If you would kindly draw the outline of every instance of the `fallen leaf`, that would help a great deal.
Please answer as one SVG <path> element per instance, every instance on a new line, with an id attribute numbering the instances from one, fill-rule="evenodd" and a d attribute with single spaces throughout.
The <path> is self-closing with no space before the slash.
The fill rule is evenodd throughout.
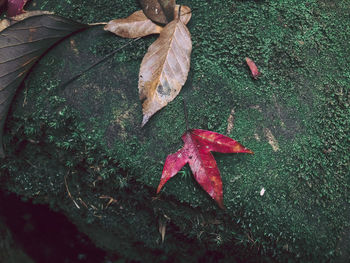
<path id="1" fill-rule="evenodd" d="M 8 17 L 12 17 L 20 14 L 24 12 L 23 8 L 27 2 L 29 0 L 8 0 L 7 7 L 7 11 L 6 13 Z"/>
<path id="2" fill-rule="evenodd" d="M 0 157 L 4 157 L 4 153 L 2 141 L 3 129 L 9 107 L 17 89 L 20 85 L 35 62 L 37 62 L 49 48 L 63 39 L 72 34 L 87 28 L 88 26 L 71 20 L 54 15 L 38 15 L 29 17 L 23 20 L 16 22 L 0 32 Z"/>
<path id="3" fill-rule="evenodd" d="M 254 79 L 257 79 L 258 77 L 261 73 L 259 72 L 257 67 L 255 63 L 249 58 L 245 58 L 247 64 L 250 69 L 252 75 Z"/>
<path id="4" fill-rule="evenodd" d="M 192 48 L 191 36 L 186 26 L 191 17 L 191 9 L 186 6 L 175 5 L 175 1 L 169 0 L 141 0 L 143 11 L 138 11 L 126 18 L 113 20 L 105 26 L 105 30 L 112 32 L 122 37 L 129 38 L 139 38 L 151 34 L 160 34 L 159 38 L 150 46 L 141 63 L 139 77 L 139 95 L 142 102 L 143 100 L 143 117 L 142 126 L 144 126 L 153 114 L 165 106 L 177 96 L 186 81 L 190 65 L 190 56 Z M 147 12 L 154 9 L 159 19 L 170 7 L 175 19 L 163 27 L 154 22 Z"/>
<path id="5" fill-rule="evenodd" d="M 246 148 L 236 141 L 228 137 L 218 133 L 210 131 L 198 129 L 193 129 L 185 132 L 182 137 L 184 144 L 183 148 L 175 153 L 168 156 L 165 162 L 160 182 L 157 191 L 158 194 L 165 183 L 179 172 L 186 163 L 188 162 L 195 179 L 201 186 L 218 204 L 222 208 L 224 208 L 223 201 L 223 197 L 222 182 L 217 164 L 211 152 L 212 151 L 224 153 L 253 153 L 252 151 Z"/>
<path id="6" fill-rule="evenodd" d="M 104 28 L 104 30 L 109 31 L 121 37 L 128 38 L 136 38 L 146 36 L 152 34 L 158 34 L 162 31 L 163 27 L 153 22 L 153 21 L 146 17 L 142 10 L 139 10 L 130 15 L 129 17 L 121 19 L 116 19 L 109 22 Z M 181 6 L 181 13 L 180 18 L 183 23 L 186 24 L 188 23 L 191 17 L 191 9 L 187 6 Z M 177 5 L 174 10 L 174 15 L 176 20 L 178 17 L 178 13 L 179 5 Z"/>
<path id="7" fill-rule="evenodd" d="M 165 106 L 177 96 L 186 81 L 190 66 L 190 56 L 192 48 L 191 36 L 186 26 L 179 20 L 174 20 L 165 26 L 161 32 L 159 37 L 149 48 L 141 63 L 139 78 L 139 94 L 141 101 L 144 100 L 143 105 L 143 117 L 142 126 L 144 126 L 153 114 Z"/>
<path id="8" fill-rule="evenodd" d="M 148 18 L 155 22 L 161 23 L 162 24 L 166 24 L 170 22 L 174 19 L 174 15 L 173 11 L 175 7 L 175 0 L 140 0 L 141 5 L 144 13 Z"/>

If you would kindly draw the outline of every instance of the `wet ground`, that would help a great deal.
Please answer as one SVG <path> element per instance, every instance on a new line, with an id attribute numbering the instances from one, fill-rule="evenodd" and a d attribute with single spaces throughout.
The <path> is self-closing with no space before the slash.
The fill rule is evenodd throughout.
<path id="1" fill-rule="evenodd" d="M 55 212 L 50 209 L 48 205 L 34 204 L 29 200 L 22 200 L 16 195 L 1 191 L 0 194 L 0 215 L 4 220 L 11 232 L 14 240 L 33 261 L 37 263 L 45 263 L 50 262 L 54 263 L 93 262 L 97 263 L 108 262 L 118 258 L 117 257 L 108 255 L 102 250 L 96 247 L 87 236 L 80 232 L 75 225 L 70 222 L 62 213 Z"/>

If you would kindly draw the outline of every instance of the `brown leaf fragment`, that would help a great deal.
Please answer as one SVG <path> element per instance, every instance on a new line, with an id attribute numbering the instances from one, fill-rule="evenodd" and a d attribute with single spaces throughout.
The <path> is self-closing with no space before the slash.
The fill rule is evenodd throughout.
<path id="1" fill-rule="evenodd" d="M 9 26 L 10 26 L 10 21 L 8 19 L 4 19 L 0 21 L 0 33 L 2 31 Z"/>
<path id="2" fill-rule="evenodd" d="M 12 17 L 9 19 L 4 19 L 0 21 L 0 32 L 11 25 L 15 24 L 15 23 L 30 17 L 33 16 L 43 15 L 48 14 L 53 14 L 52 12 L 46 11 L 28 11 L 30 12 L 23 13 L 19 15 Z"/>
<path id="3" fill-rule="evenodd" d="M 140 0 L 140 3 L 142 7 L 144 14 L 150 19 L 154 22 L 160 23 L 162 24 L 166 24 L 170 22 L 174 19 L 173 11 L 175 7 L 175 0 Z"/>
<path id="4" fill-rule="evenodd" d="M 11 17 L 11 25 L 19 21 L 21 21 L 28 18 L 33 16 L 46 15 L 54 14 L 55 13 L 48 11 L 44 11 L 38 10 L 36 11 L 28 11 L 26 12 L 13 17 Z"/>
<path id="5" fill-rule="evenodd" d="M 121 19 L 116 19 L 109 22 L 107 24 L 104 28 L 104 30 L 109 31 L 121 37 L 128 38 L 134 38 L 143 37 L 152 34 L 158 34 L 162 31 L 163 27 L 153 22 L 148 18 L 145 15 L 142 10 L 139 10 L 130 15 L 129 17 Z M 188 23 L 191 17 L 191 9 L 187 6 L 181 6 L 181 14 L 180 18 L 184 24 Z M 179 6 L 178 4 L 174 10 L 174 15 L 176 19 L 178 16 L 178 12 Z"/>
<path id="6" fill-rule="evenodd" d="M 178 94 L 186 81 L 190 66 L 190 56 L 192 48 L 191 36 L 186 26 L 179 20 L 174 20 L 164 27 L 158 39 L 149 47 L 148 51 L 144 57 L 141 64 L 139 76 L 139 92 L 140 100 L 143 101 L 143 117 L 142 126 L 144 126 L 152 115 L 172 101 Z"/>
<path id="7" fill-rule="evenodd" d="M 229 135 L 230 135 L 230 134 L 234 127 L 234 116 L 235 112 L 234 107 L 231 111 L 227 121 L 227 124 L 228 122 L 227 127 L 226 134 Z"/>
<path id="8" fill-rule="evenodd" d="M 0 21 L 0 32 L 2 31 L 11 25 L 12 25 L 18 22 L 33 16 L 45 15 L 54 14 L 53 12 L 46 11 L 42 11 L 38 10 L 40 11 L 29 11 L 18 15 L 10 18 L 11 19 L 4 19 Z"/>

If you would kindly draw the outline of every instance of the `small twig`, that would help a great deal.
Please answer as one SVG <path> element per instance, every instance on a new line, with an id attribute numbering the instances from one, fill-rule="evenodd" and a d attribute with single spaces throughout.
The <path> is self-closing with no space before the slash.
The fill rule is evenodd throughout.
<path id="1" fill-rule="evenodd" d="M 93 215 L 98 218 L 101 219 L 102 219 L 102 216 L 101 215 L 97 215 L 94 213 Z"/>
<path id="2" fill-rule="evenodd" d="M 105 208 L 105 209 L 109 207 L 108 206 L 112 204 L 112 203 L 116 203 L 119 202 L 115 199 L 109 196 L 108 196 L 103 195 L 98 198 L 103 199 L 109 199 L 109 200 Z"/>
<path id="3" fill-rule="evenodd" d="M 68 172 L 67 175 L 64 176 L 64 179 L 65 185 L 68 195 L 78 209 L 80 209 L 80 208 L 79 206 L 73 198 L 69 190 L 67 182 L 67 178 Z"/>
<path id="4" fill-rule="evenodd" d="M 142 37 L 139 37 L 134 39 L 129 41 L 129 42 L 117 49 L 108 54 L 103 58 L 96 62 L 90 66 L 73 77 L 72 78 L 61 85 L 61 88 L 63 88 L 72 82 L 77 79 L 85 73 L 94 67 L 98 65 L 106 60 L 118 52 L 132 43 L 140 39 Z"/>
<path id="5" fill-rule="evenodd" d="M 188 115 L 186 106 L 186 102 L 184 98 L 183 99 L 184 112 L 186 124 L 186 131 L 190 130 L 189 129 L 188 119 Z"/>
<path id="6" fill-rule="evenodd" d="M 256 241 L 254 241 L 251 231 L 250 233 L 247 233 L 247 235 L 248 239 L 252 242 L 252 246 L 256 247 L 255 246 Z"/>
<path id="7" fill-rule="evenodd" d="M 25 160 L 28 164 L 37 169 L 37 167 L 28 160 Z"/>
<path id="8" fill-rule="evenodd" d="M 95 205 L 90 204 L 90 205 L 94 210 L 98 210 L 99 209 L 94 206 Z"/>
<path id="9" fill-rule="evenodd" d="M 78 199 L 85 207 L 86 208 L 88 209 L 88 207 L 86 203 L 82 200 L 83 199 L 79 197 Z"/>

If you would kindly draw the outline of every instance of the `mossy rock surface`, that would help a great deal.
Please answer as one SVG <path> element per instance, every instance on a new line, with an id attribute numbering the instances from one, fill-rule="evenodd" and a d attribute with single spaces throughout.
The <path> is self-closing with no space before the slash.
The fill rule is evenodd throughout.
<path id="1" fill-rule="evenodd" d="M 66 40 L 50 52 L 40 61 L 18 93 L 7 121 L 5 140 L 7 156 L 0 164 L 2 185 L 19 194 L 42 202 L 51 203 L 53 207 L 62 210 L 100 246 L 136 260 L 165 260 L 175 255 L 180 260 L 211 259 L 206 252 L 211 251 L 214 257 L 229 260 L 234 254 L 237 259 L 253 260 L 246 253 L 272 260 L 291 260 L 308 262 L 318 260 L 343 260 L 349 252 L 350 206 L 349 192 L 350 178 L 349 136 L 350 132 L 350 69 L 350 44 L 350 3 L 346 1 L 298 1 L 294 0 L 272 1 L 179 1 L 195 10 L 188 26 L 192 36 L 193 47 L 189 77 L 178 97 L 159 112 L 141 130 L 142 110 L 138 95 L 138 70 L 143 56 L 156 36 L 147 37 L 133 42 L 106 61 L 66 86 L 61 86 L 77 73 L 130 41 L 103 31 L 101 27 L 95 27 Z M 233 154 L 214 154 L 221 172 L 226 210 L 220 210 L 210 197 L 194 182 L 188 167 L 166 184 L 159 196 L 155 194 L 166 156 L 182 147 L 181 135 L 186 130 L 182 99 L 187 101 L 190 126 L 226 134 L 254 151 L 255 155 Z M 140 8 L 137 1 L 52 1 L 36 0 L 29 9 L 41 8 L 86 23 L 104 21 L 127 16 Z M 245 56 L 255 61 L 262 73 L 258 80 L 252 79 L 245 63 Z M 165 241 L 162 245 L 158 226 L 164 222 L 167 226 Z M 116 201 L 107 206 L 109 200 L 106 196 L 112 196 Z M 263 196 L 259 194 L 262 188 L 266 190 Z"/>

